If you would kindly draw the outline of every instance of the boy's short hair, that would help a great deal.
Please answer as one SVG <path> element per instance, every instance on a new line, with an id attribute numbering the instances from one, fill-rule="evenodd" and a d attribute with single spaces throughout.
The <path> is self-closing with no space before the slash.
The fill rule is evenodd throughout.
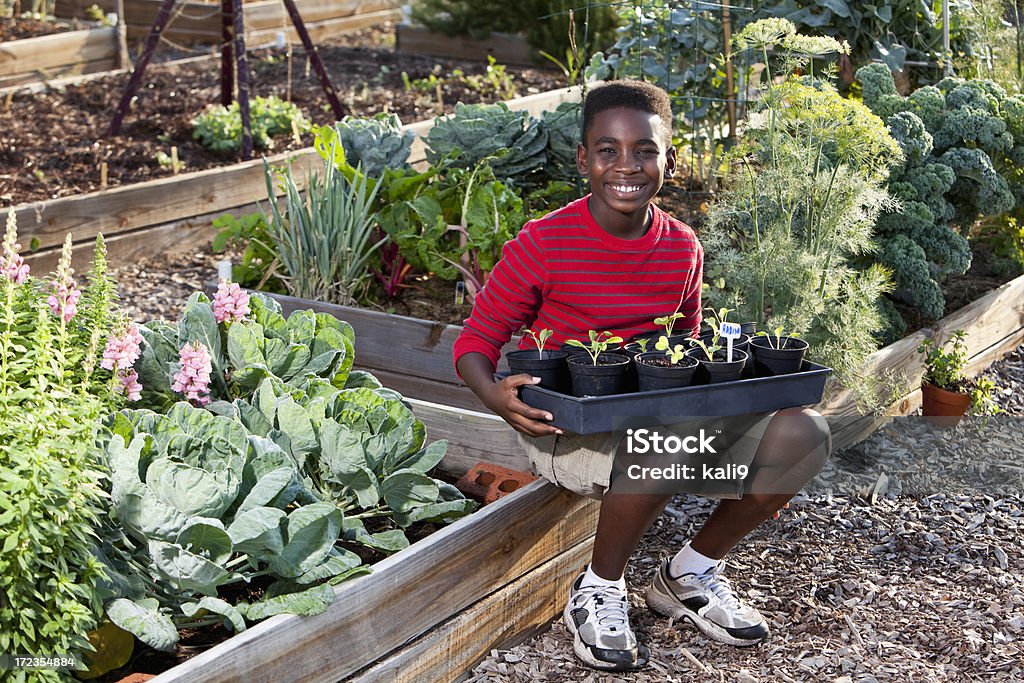
<path id="1" fill-rule="evenodd" d="M 596 115 L 604 111 L 620 107 L 634 109 L 656 115 L 661 118 L 665 132 L 666 143 L 671 144 L 673 118 L 670 98 L 664 90 L 657 86 L 642 80 L 618 80 L 595 88 L 589 91 L 583 104 L 582 135 L 582 142 L 585 146 L 588 131 Z"/>

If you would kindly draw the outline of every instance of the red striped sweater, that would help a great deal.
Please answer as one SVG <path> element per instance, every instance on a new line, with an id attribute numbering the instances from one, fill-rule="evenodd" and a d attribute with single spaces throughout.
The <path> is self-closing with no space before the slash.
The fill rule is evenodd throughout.
<path id="1" fill-rule="evenodd" d="M 676 331 L 696 331 L 700 323 L 703 250 L 691 228 L 652 205 L 653 219 L 645 236 L 631 241 L 613 237 L 598 226 L 587 207 L 587 196 L 524 226 L 517 237 L 504 245 L 502 256 L 475 302 L 473 310 L 454 346 L 454 360 L 469 352 L 481 352 L 497 365 L 501 347 L 524 327 L 554 330 L 546 347 L 555 348 L 570 339 L 588 340 L 588 330 L 609 331 L 625 339 L 658 329 L 653 318 L 673 313 L 682 296 L 681 312 L 686 316 L 677 323 Z M 533 343 L 524 338 L 519 347 L 529 349 Z"/>

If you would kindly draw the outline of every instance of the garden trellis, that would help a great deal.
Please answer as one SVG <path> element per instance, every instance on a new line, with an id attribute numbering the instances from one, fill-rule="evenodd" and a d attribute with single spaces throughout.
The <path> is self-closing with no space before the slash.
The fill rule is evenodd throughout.
<path id="1" fill-rule="evenodd" d="M 221 52 L 221 104 L 228 107 L 233 101 L 234 76 L 237 72 L 237 88 L 242 130 L 242 157 L 246 160 L 251 158 L 253 147 L 251 124 L 248 73 L 245 44 L 245 31 L 242 6 L 242 0 L 221 0 L 222 33 Z M 110 136 L 116 136 L 163 32 L 172 18 L 172 12 L 178 0 L 163 0 L 152 26 L 142 54 L 125 89 L 106 134 Z M 315 71 L 336 119 L 340 120 L 343 114 L 341 105 L 294 0 L 281 0 L 308 56 L 310 63 Z"/>

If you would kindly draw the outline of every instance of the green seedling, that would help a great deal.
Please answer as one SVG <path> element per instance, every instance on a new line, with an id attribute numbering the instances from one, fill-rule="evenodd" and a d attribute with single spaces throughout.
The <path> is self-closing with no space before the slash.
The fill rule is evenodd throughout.
<path id="1" fill-rule="evenodd" d="M 777 350 L 782 348 L 782 344 L 781 339 L 784 337 L 797 338 L 801 335 L 797 332 L 786 333 L 783 326 L 779 326 L 774 329 L 771 334 L 762 330 L 757 332 L 754 336 L 759 337 L 766 337 L 770 347 Z M 772 341 L 773 337 L 775 341 Z"/>
<path id="2" fill-rule="evenodd" d="M 703 309 L 711 311 L 711 317 L 707 317 L 703 318 L 702 322 L 708 325 L 713 330 L 712 344 L 717 345 L 719 342 L 721 323 L 727 322 L 727 315 L 734 310 L 723 307 L 716 310 L 710 307 Z"/>
<path id="3" fill-rule="evenodd" d="M 545 343 L 552 336 L 553 332 L 552 330 L 545 328 L 536 333 L 532 328 L 526 331 L 526 336 L 533 341 L 538 351 L 538 359 L 542 359 Z"/>
<path id="4" fill-rule="evenodd" d="M 655 348 L 657 350 L 664 351 L 666 356 L 672 365 L 677 365 L 684 356 L 686 350 L 682 344 L 678 344 L 673 347 L 669 344 L 668 336 L 661 336 L 656 343 Z"/>
<path id="5" fill-rule="evenodd" d="M 590 356 L 594 365 L 598 365 L 598 359 L 600 354 L 606 351 L 609 345 L 621 343 L 623 341 L 621 337 L 612 335 L 610 331 L 603 331 L 599 333 L 594 330 L 589 330 L 590 345 L 586 344 L 578 340 L 569 340 L 566 344 L 584 349 Z"/>
<path id="6" fill-rule="evenodd" d="M 639 347 L 641 353 L 647 353 L 647 347 L 651 339 L 647 337 L 642 337 L 634 340 Z"/>
<path id="7" fill-rule="evenodd" d="M 707 357 L 709 363 L 715 362 L 714 357 L 714 353 L 722 349 L 720 345 L 713 343 L 710 345 L 705 344 L 702 340 L 696 339 L 691 340 L 695 347 L 702 349 Z"/>
<path id="8" fill-rule="evenodd" d="M 967 349 L 965 341 L 965 332 L 961 330 L 956 330 L 945 344 L 936 344 L 934 339 L 928 338 L 922 341 L 917 348 L 918 352 L 925 355 L 925 381 L 939 388 L 957 392 L 967 382 L 964 374 L 967 360 Z M 946 349 L 947 344 L 950 348 Z"/>
<path id="9" fill-rule="evenodd" d="M 678 311 L 676 311 L 670 315 L 659 317 L 654 320 L 654 323 L 664 328 L 666 337 L 671 336 L 673 332 L 676 321 L 686 316 Z"/>

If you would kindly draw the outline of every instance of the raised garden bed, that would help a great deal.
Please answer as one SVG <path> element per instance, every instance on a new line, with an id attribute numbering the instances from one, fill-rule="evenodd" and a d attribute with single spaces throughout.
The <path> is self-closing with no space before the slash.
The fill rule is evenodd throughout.
<path id="1" fill-rule="evenodd" d="M 921 399 L 918 387 L 924 368 L 916 347 L 929 334 L 945 339 L 956 329 L 965 329 L 970 374 L 976 374 L 1021 343 L 1024 338 L 1024 275 L 1005 284 L 939 321 L 930 330 L 921 330 L 875 352 L 865 367 L 865 372 L 875 376 L 893 375 L 906 391 L 881 414 L 861 415 L 855 395 L 841 386 L 833 385 L 823 401 L 813 407 L 828 418 L 833 429 L 833 446 L 838 449 L 858 442 L 872 432 L 891 415 L 907 415 L 919 407 Z M 461 407 L 469 411 L 479 410 L 481 406 L 468 387 L 458 381 L 452 362 L 452 347 L 461 330 L 459 326 L 287 297 L 276 297 L 286 311 L 301 308 L 312 308 L 350 321 L 357 331 L 356 357 L 359 365 L 371 370 L 387 385 L 410 397 Z M 511 428 L 504 425 L 506 449 L 511 449 L 516 436 Z M 493 428 L 500 432 L 504 424 L 498 419 Z M 403 348 L 400 354 L 385 353 L 392 348 Z M 481 413 L 469 413 L 475 421 L 485 416 Z M 502 351 L 518 347 L 516 339 Z M 476 434 L 463 437 L 464 442 L 476 439 Z"/>
<path id="2" fill-rule="evenodd" d="M 0 42 L 0 88 L 39 80 L 106 71 L 118 67 L 118 40 L 116 27 L 96 27 L 41 36 Z"/>
<path id="3" fill-rule="evenodd" d="M 397 20 L 401 17 L 400 2 L 396 0 L 296 0 L 296 5 L 314 40 L 369 26 Z M 177 42 L 214 44 L 219 43 L 221 36 L 221 19 L 219 2 L 182 2 L 175 4 L 176 15 L 163 33 L 166 38 Z M 298 42 L 281 0 L 260 0 L 255 2 L 245 2 L 243 11 L 246 30 L 246 40 L 254 44 L 273 42 L 278 31 L 284 31 L 292 42 Z M 124 0 L 127 36 L 144 38 L 149 32 L 161 4 L 160 0 Z M 57 0 L 54 13 L 59 17 L 84 17 L 86 7 L 96 3 L 105 13 L 115 11 L 115 0 Z"/>
<path id="4" fill-rule="evenodd" d="M 504 33 L 492 33 L 486 40 L 477 40 L 461 36 L 450 36 L 434 32 L 426 28 L 403 23 L 397 26 L 396 49 L 399 53 L 481 61 L 486 61 L 489 56 L 501 64 L 531 65 L 536 64 L 538 55 L 527 43 L 524 36 Z"/>
<path id="5" fill-rule="evenodd" d="M 513 646 L 543 628 L 560 611 L 569 584 L 588 559 L 596 525 L 598 504 L 538 480 L 374 565 L 372 574 L 342 583 L 335 588 L 335 600 L 325 613 L 306 618 L 286 614 L 271 618 L 152 679 L 158 683 L 255 680 L 278 681 L 417 681 L 454 680 L 495 648 Z M 459 472 L 463 468 L 447 457 L 441 466 Z"/>
<path id="6" fill-rule="evenodd" d="M 90 242 L 99 231 L 107 238 L 111 257 L 116 262 L 135 259 L 167 247 L 181 248 L 211 238 L 211 219 L 226 211 L 254 210 L 256 202 L 265 199 L 266 191 L 262 159 L 245 162 L 82 194 L 15 206 L 22 243 L 33 243 L 39 251 L 28 258 L 35 268 L 49 269 L 55 265 L 58 249 L 66 233 L 71 232 L 76 243 Z M 580 97 L 578 90 L 562 89 L 508 101 L 509 106 L 536 114 L 563 101 Z M 269 157 L 270 164 L 282 164 L 289 160 L 297 169 L 318 156 L 311 146 Z M 212 164 L 218 160 L 216 156 L 200 148 L 196 154 L 197 163 Z M 432 119 L 410 124 L 409 128 L 422 135 L 434 124 Z M 129 117 L 127 129 L 146 125 L 134 111 Z M 411 162 L 424 159 L 422 143 L 414 144 Z M 104 85 L 90 84 L 81 93 L 84 98 Z M 22 170 L 18 182 L 31 182 L 32 178 Z M 92 150 L 82 150 L 84 155 L 96 157 Z M 188 89 L 179 79 L 176 88 Z M 116 140 L 111 142 L 112 155 L 117 146 Z M 154 153 L 164 146 L 154 143 Z M 180 96 L 192 97 L 183 91 Z M 303 173 L 296 176 L 301 182 Z M 108 164 L 113 168 L 114 158 Z"/>

